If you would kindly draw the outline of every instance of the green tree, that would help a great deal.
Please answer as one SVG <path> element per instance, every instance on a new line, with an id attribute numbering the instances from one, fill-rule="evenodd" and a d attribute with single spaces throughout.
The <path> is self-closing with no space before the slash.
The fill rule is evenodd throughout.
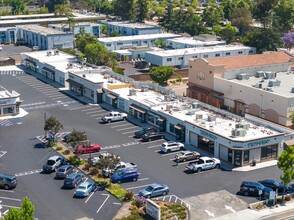
<path id="1" fill-rule="evenodd" d="M 63 125 L 58 119 L 53 116 L 50 116 L 45 122 L 44 130 L 47 131 L 48 131 L 52 134 L 53 138 L 53 141 L 55 141 L 56 134 L 61 130 L 63 129 Z"/>
<path id="2" fill-rule="evenodd" d="M 23 0 L 11 0 L 10 5 L 11 3 L 12 11 L 14 15 L 23 14 L 25 10 L 25 4 Z"/>
<path id="3" fill-rule="evenodd" d="M 119 74 L 124 75 L 124 72 L 122 68 L 116 67 L 114 67 L 113 66 L 112 71 Z"/>
<path id="4" fill-rule="evenodd" d="M 54 12 L 55 8 L 56 5 L 67 4 L 68 4 L 68 0 L 49 0 L 51 1 L 46 1 L 46 2 L 45 4 L 49 11 L 50 12 Z"/>
<path id="5" fill-rule="evenodd" d="M 257 48 L 257 52 L 260 53 L 266 51 L 276 51 L 277 49 L 278 48 L 282 46 L 282 41 L 280 35 L 272 29 L 268 28 L 264 28 L 266 29 L 254 29 L 246 34 L 242 39 L 242 40 L 245 45 L 252 46 Z"/>
<path id="6" fill-rule="evenodd" d="M 144 20 L 148 18 L 148 9 L 149 5 L 148 4 L 148 0 L 138 0 L 136 3 L 136 9 L 137 13 L 136 17 L 136 21 L 140 22 L 144 22 Z"/>
<path id="7" fill-rule="evenodd" d="M 49 11 L 47 7 L 46 8 L 45 4 L 39 9 L 38 13 L 40 14 L 44 14 L 49 13 Z"/>
<path id="8" fill-rule="evenodd" d="M 236 7 L 235 1 L 229 0 L 224 0 L 226 1 L 222 1 L 221 4 L 223 8 L 224 18 L 226 19 L 230 19 L 232 14 L 234 11 Z"/>
<path id="9" fill-rule="evenodd" d="M 101 44 L 97 42 L 93 42 L 95 43 L 87 43 L 85 48 L 84 53 L 86 57 L 88 62 L 93 64 L 96 65 L 109 65 L 109 62 L 111 62 L 112 54 L 108 51 L 106 47 Z"/>
<path id="10" fill-rule="evenodd" d="M 88 44 L 97 42 L 97 38 L 95 36 L 88 34 L 90 33 L 86 33 L 83 31 L 81 31 L 76 35 L 75 44 L 76 42 L 76 46 L 80 52 L 84 53 L 87 43 Z"/>
<path id="11" fill-rule="evenodd" d="M 120 17 L 124 20 L 129 20 L 134 21 L 136 16 L 135 10 L 135 4 L 134 0 L 116 0 L 112 1 L 112 2 L 115 15 L 119 16 Z"/>
<path id="12" fill-rule="evenodd" d="M 162 39 L 157 39 L 152 43 L 157 47 L 162 48 L 166 48 L 166 40 Z"/>
<path id="13" fill-rule="evenodd" d="M 4 216 L 4 220 L 33 220 L 35 219 L 34 214 L 35 210 L 34 206 L 30 200 L 29 201 L 28 197 L 24 197 L 22 200 L 20 209 L 14 208 L 10 208 L 8 214 Z"/>
<path id="14" fill-rule="evenodd" d="M 255 18 L 259 21 L 260 21 L 264 28 L 270 25 L 271 24 L 272 14 L 274 8 L 277 4 L 280 1 L 278 0 L 256 0 L 256 3 L 254 8 L 253 11 L 254 18 Z"/>
<path id="15" fill-rule="evenodd" d="M 74 28 L 77 22 L 76 22 L 72 16 L 68 16 L 66 21 L 64 23 L 68 25 L 70 31 L 71 30 L 73 32 L 74 32 Z"/>
<path id="16" fill-rule="evenodd" d="M 237 33 L 237 31 L 235 27 L 234 27 L 230 24 L 227 25 L 219 31 L 219 36 L 220 36 L 229 44 L 233 41 Z"/>
<path id="17" fill-rule="evenodd" d="M 283 174 L 280 178 L 282 182 L 285 186 L 289 184 L 294 178 L 294 146 L 289 146 L 282 152 L 278 158 L 278 162 L 277 164 L 280 170 L 281 169 L 283 172 Z M 284 199 L 284 195 L 285 191 L 283 191 L 283 194 L 282 199 Z"/>
<path id="18" fill-rule="evenodd" d="M 274 8 L 274 12 L 273 25 L 275 29 L 282 31 L 280 32 L 285 32 L 291 29 L 294 25 L 294 1 L 292 0 L 280 0 L 276 6 Z"/>
<path id="19" fill-rule="evenodd" d="M 215 25 L 219 24 L 224 18 L 224 13 L 222 7 L 216 4 L 210 4 L 209 7 L 205 8 L 203 12 L 202 19 L 204 23 L 205 21 L 206 26 L 213 27 Z"/>
<path id="20" fill-rule="evenodd" d="M 120 157 L 116 155 L 112 154 L 108 155 L 104 157 L 103 157 L 97 162 L 96 167 L 99 169 L 103 169 L 108 168 L 113 169 L 120 161 Z"/>
<path id="21" fill-rule="evenodd" d="M 54 6 L 54 12 L 55 16 L 62 16 L 71 17 L 72 15 L 72 10 L 70 5 L 68 4 L 58 4 Z"/>
<path id="22" fill-rule="evenodd" d="M 75 149 L 77 146 L 82 144 L 83 143 L 87 143 L 88 145 L 88 139 L 86 133 L 84 131 L 80 131 L 73 129 L 72 133 L 70 134 L 66 140 L 66 142 L 71 144 L 71 146 Z"/>
<path id="23" fill-rule="evenodd" d="M 167 80 L 171 78 L 174 73 L 174 68 L 169 66 L 157 66 L 159 67 L 155 67 L 151 68 L 150 73 L 150 78 L 154 81 L 161 85 L 164 85 L 167 81 Z"/>
<path id="24" fill-rule="evenodd" d="M 293 127 L 294 125 L 294 111 L 292 111 L 290 117 L 292 125 Z"/>
<path id="25" fill-rule="evenodd" d="M 250 28 L 250 26 L 252 23 L 252 16 L 250 12 L 247 9 L 243 8 L 236 8 L 233 13 L 232 12 L 231 19 L 232 25 L 238 28 L 240 34 L 242 35 L 246 33 Z"/>
<path id="26" fill-rule="evenodd" d="M 108 30 L 107 26 L 104 24 L 102 24 L 101 27 L 101 33 L 105 35 L 107 34 Z"/>

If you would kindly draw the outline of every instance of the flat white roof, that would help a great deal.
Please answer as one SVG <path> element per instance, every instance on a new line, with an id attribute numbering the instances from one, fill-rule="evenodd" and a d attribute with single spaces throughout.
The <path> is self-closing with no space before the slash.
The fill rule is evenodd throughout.
<path id="1" fill-rule="evenodd" d="M 144 28 L 161 28 L 160 26 L 147 24 L 143 23 L 134 22 L 126 21 L 107 21 L 103 23 L 108 24 L 110 24 L 111 25 L 124 27 L 133 28 L 139 28 L 137 29 Z"/>
<path id="2" fill-rule="evenodd" d="M 162 38 L 171 38 L 178 37 L 181 35 L 166 33 L 162 33 L 160 34 L 139 35 L 127 36 L 114 37 L 98 38 L 98 41 L 105 43 L 109 43 L 113 42 L 122 41 L 141 40 L 146 40 Z"/>
<path id="3" fill-rule="evenodd" d="M 294 74 L 289 72 L 277 72 L 276 74 L 276 78 L 274 79 L 268 79 L 258 78 L 254 76 L 249 77 L 249 79 L 237 80 L 239 79 L 233 79 L 229 80 L 232 81 L 237 84 L 240 84 L 245 85 L 252 88 L 253 89 L 262 90 L 265 92 L 277 94 L 285 97 L 292 98 L 294 97 L 294 93 L 291 93 L 292 88 L 294 88 Z M 274 81 L 275 80 L 281 81 L 279 86 L 274 86 L 270 87 L 268 86 L 270 81 Z M 258 84 L 261 83 L 263 88 L 258 88 L 252 86 Z M 263 90 L 265 89 L 270 89 L 268 90 Z"/>
<path id="4" fill-rule="evenodd" d="M 68 35 L 70 33 L 66 33 L 55 29 L 47 28 L 42 26 L 36 25 L 19 25 L 21 26 L 17 26 L 17 28 L 28 31 L 30 31 L 44 35 L 66 35 L 64 34 Z"/>
<path id="5" fill-rule="evenodd" d="M 220 52 L 230 51 L 234 50 L 251 49 L 252 49 L 252 47 L 237 45 L 223 45 L 219 46 L 203 47 L 190 48 L 180 49 L 168 50 L 160 51 L 156 51 L 146 52 L 149 54 L 153 54 L 153 55 L 165 57 L 179 55 L 190 55 L 198 53 Z"/>
<path id="6" fill-rule="evenodd" d="M 168 39 L 169 42 L 184 44 L 187 44 L 197 46 L 208 46 L 213 45 L 226 44 L 226 42 L 224 41 L 209 41 L 211 40 L 206 41 L 196 40 L 195 38 L 191 37 L 182 37 L 178 38 Z"/>
<path id="7" fill-rule="evenodd" d="M 14 15 L 4 16 L 0 16 L 0 19 L 3 20 L 17 19 L 21 19 L 23 18 L 27 19 L 29 18 L 44 17 L 55 17 L 54 13 L 49 13 L 45 14 L 38 14 L 22 15 Z"/>
<path id="8" fill-rule="evenodd" d="M 84 22 L 77 22 L 75 25 L 75 27 L 84 26 L 99 26 L 99 25 L 98 23 Z M 49 26 L 54 27 L 67 27 L 70 25 L 68 24 L 49 24 Z"/>
<path id="9" fill-rule="evenodd" d="M 20 94 L 14 91 L 11 92 L 11 93 L 2 86 L 0 84 L 0 101 L 2 97 L 3 98 L 11 98 L 20 96 Z"/>
<path id="10" fill-rule="evenodd" d="M 141 92 L 140 90 L 136 90 L 136 94 L 132 96 L 129 95 L 130 88 L 113 89 L 112 92 L 113 92 L 126 99 L 133 100 L 146 106 L 149 107 L 156 112 L 162 112 L 165 114 L 178 119 L 195 125 L 199 127 L 207 130 L 220 136 L 237 141 L 247 141 L 255 139 L 264 138 L 281 134 L 283 134 L 275 130 L 261 126 L 244 119 L 240 122 L 244 124 L 249 124 L 249 129 L 244 137 L 232 137 L 232 131 L 239 122 L 235 119 L 230 119 L 229 117 L 225 117 L 217 113 L 202 107 L 194 109 L 192 108 L 191 104 L 177 100 L 173 101 L 164 101 L 164 95 L 157 93 L 153 91 Z M 196 119 L 195 114 L 202 114 L 202 119 Z M 210 116 L 217 118 L 215 121 L 209 121 L 208 118 Z M 166 111 L 167 105 L 171 105 L 171 111 Z M 197 103 L 197 100 L 194 101 Z"/>

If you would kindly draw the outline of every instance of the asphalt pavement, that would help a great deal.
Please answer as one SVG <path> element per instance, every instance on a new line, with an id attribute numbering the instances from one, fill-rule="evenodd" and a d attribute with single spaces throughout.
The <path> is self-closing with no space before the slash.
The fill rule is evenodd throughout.
<path id="1" fill-rule="evenodd" d="M 0 84 L 4 85 L 9 90 L 15 90 L 21 94 L 21 99 L 24 100 L 23 107 L 29 114 L 18 121 L 11 119 L 6 120 L 7 126 L 1 125 L 0 119 L 0 172 L 15 174 L 25 174 L 18 177 L 19 184 L 11 193 L 0 191 L 0 196 L 12 199 L 19 199 L 8 201 L 3 199 L 3 203 L 13 206 L 19 206 L 19 200 L 28 195 L 36 207 L 36 217 L 40 219 L 75 219 L 85 217 L 97 219 L 111 219 L 120 207 L 120 202 L 104 191 L 95 192 L 89 199 L 76 199 L 72 198 L 74 190 L 61 190 L 62 181 L 53 179 L 54 174 L 42 174 L 38 171 L 50 156 L 54 155 L 50 148 L 44 148 L 44 133 L 43 129 L 44 123 L 44 112 L 48 118 L 51 114 L 63 122 L 64 128 L 59 135 L 61 137 L 73 129 L 86 131 L 89 140 L 102 146 L 101 152 L 109 152 L 119 155 L 123 161 L 137 164 L 140 175 L 137 182 L 122 183 L 124 187 L 136 194 L 142 189 L 152 183 L 158 183 L 167 184 L 170 188 L 170 195 L 188 202 L 190 206 L 201 198 L 208 205 L 199 207 L 198 213 L 208 218 L 212 218 L 211 212 L 216 216 L 233 212 L 225 207 L 231 207 L 228 199 L 238 204 L 248 203 L 257 201 L 256 198 L 237 195 L 241 181 L 255 181 L 265 179 L 278 179 L 281 174 L 280 170 L 275 166 L 247 172 L 240 172 L 220 170 L 211 170 L 200 173 L 191 174 L 185 173 L 185 166 L 188 162 L 180 163 L 177 167 L 174 161 L 175 153 L 163 154 L 159 152 L 160 145 L 167 140 L 160 140 L 144 143 L 133 137 L 134 132 L 142 126 L 149 126 L 133 119 L 129 121 L 123 121 L 106 124 L 100 124 L 100 118 L 108 112 L 107 108 L 112 109 L 107 105 L 85 105 L 63 93 L 59 89 L 49 85 L 28 74 L 14 76 L 10 75 L 0 76 Z M 213 200 L 211 192 L 225 191 L 224 201 L 220 199 L 218 205 L 208 201 Z M 90 155 L 82 155 L 86 159 Z"/>

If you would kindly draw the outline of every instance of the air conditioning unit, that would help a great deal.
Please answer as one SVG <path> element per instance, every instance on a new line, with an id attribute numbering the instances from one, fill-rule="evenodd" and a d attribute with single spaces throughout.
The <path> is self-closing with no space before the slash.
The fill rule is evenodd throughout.
<path id="1" fill-rule="evenodd" d="M 247 80 L 249 79 L 249 75 L 246 73 L 238 73 L 236 77 L 238 80 L 248 79 Z"/>
<path id="2" fill-rule="evenodd" d="M 281 83 L 281 81 L 276 79 L 270 79 L 268 83 L 268 87 L 275 87 L 275 86 L 279 87 Z"/>
<path id="3" fill-rule="evenodd" d="M 189 111 L 185 114 L 188 115 L 194 115 L 197 110 L 195 109 L 192 109 L 188 110 Z"/>
<path id="4" fill-rule="evenodd" d="M 237 129 L 233 129 L 232 132 L 232 136 L 235 137 L 244 137 L 246 134 L 246 130 L 242 128 L 235 128 Z"/>
<path id="5" fill-rule="evenodd" d="M 136 90 L 134 89 L 130 89 L 129 92 L 129 96 L 135 96 L 136 94 Z"/>
<path id="6" fill-rule="evenodd" d="M 203 118 L 203 114 L 201 113 L 196 113 L 195 115 L 195 119 L 198 120 Z"/>
<path id="7" fill-rule="evenodd" d="M 208 121 L 213 122 L 211 121 L 216 121 L 216 116 L 212 115 L 208 115 Z"/>
<path id="8" fill-rule="evenodd" d="M 54 53 L 54 55 L 59 55 L 59 51 L 57 50 L 55 50 Z"/>
<path id="9" fill-rule="evenodd" d="M 291 93 L 294 93 L 294 87 L 291 88 Z"/>
<path id="10" fill-rule="evenodd" d="M 270 71 L 266 71 L 264 74 L 264 78 L 267 79 L 274 79 L 275 77 L 275 73 L 274 73 Z"/>
<path id="11" fill-rule="evenodd" d="M 255 88 L 262 88 L 262 83 L 256 83 L 255 86 Z"/>
<path id="12" fill-rule="evenodd" d="M 167 104 L 166 107 L 166 111 L 170 111 L 172 109 L 173 105 L 171 104 Z"/>
<path id="13" fill-rule="evenodd" d="M 193 104 L 192 102 L 192 108 L 196 109 L 199 108 L 200 108 L 200 104 L 198 102 L 194 102 Z"/>
<path id="14" fill-rule="evenodd" d="M 108 83 L 114 83 L 114 79 L 112 78 L 108 78 Z"/>
<path id="15" fill-rule="evenodd" d="M 141 92 L 145 92 L 148 91 L 148 86 L 147 85 L 143 85 L 141 89 Z"/>
<path id="16" fill-rule="evenodd" d="M 248 123 L 237 123 L 236 125 L 235 123 L 235 128 L 244 128 L 242 129 L 248 130 L 250 128 L 250 124 Z"/>
<path id="17" fill-rule="evenodd" d="M 171 101 L 170 97 L 167 95 L 164 96 L 164 101 Z"/>
<path id="18" fill-rule="evenodd" d="M 264 77 L 264 71 L 257 71 L 255 75 L 256 78 L 260 78 Z"/>

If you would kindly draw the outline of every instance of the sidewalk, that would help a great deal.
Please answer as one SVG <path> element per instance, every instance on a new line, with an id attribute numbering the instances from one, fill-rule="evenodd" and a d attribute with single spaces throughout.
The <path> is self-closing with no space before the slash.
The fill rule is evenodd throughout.
<path id="1" fill-rule="evenodd" d="M 212 219 L 216 220 L 251 220 L 266 219 L 271 217 L 275 217 L 272 219 L 279 219 L 278 216 L 285 212 L 292 211 L 294 210 L 294 201 L 290 201 L 292 202 L 288 202 L 284 205 L 280 205 L 274 206 L 271 208 L 265 208 L 258 211 L 249 209 L 247 209 L 237 212 L 226 215 L 225 215 L 218 217 Z"/>

